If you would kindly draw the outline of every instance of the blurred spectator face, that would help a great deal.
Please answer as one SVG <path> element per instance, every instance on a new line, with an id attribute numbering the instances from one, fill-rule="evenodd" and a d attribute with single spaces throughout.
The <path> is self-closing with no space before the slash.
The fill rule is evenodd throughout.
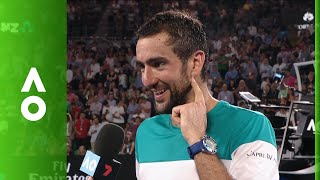
<path id="1" fill-rule="evenodd" d="M 264 89 L 263 89 L 265 93 L 269 93 L 271 89 L 271 88 L 270 84 L 266 84 L 264 87 Z"/>
<path id="2" fill-rule="evenodd" d="M 129 139 L 131 139 L 132 135 L 132 133 L 130 131 L 126 133 L 126 137 Z"/>
<path id="3" fill-rule="evenodd" d="M 287 69 L 284 71 L 284 73 L 286 77 L 291 75 L 290 71 Z"/>
<path id="4" fill-rule="evenodd" d="M 232 78 L 229 83 L 231 87 L 232 85 L 232 88 L 235 84 L 235 82 Z"/>
<path id="5" fill-rule="evenodd" d="M 81 145 L 78 149 L 79 151 L 79 155 L 85 155 L 86 151 L 86 150 L 85 146 Z"/>
<path id="6" fill-rule="evenodd" d="M 99 95 L 103 95 L 103 90 L 101 88 L 98 93 Z"/>
<path id="7" fill-rule="evenodd" d="M 99 119 L 98 119 L 97 115 L 94 114 L 93 116 L 93 120 L 95 124 L 98 124 L 99 123 Z"/>
<path id="8" fill-rule="evenodd" d="M 116 87 L 116 83 L 114 81 L 111 83 L 111 87 L 114 88 Z"/>
<path id="9" fill-rule="evenodd" d="M 81 112 L 80 115 L 80 119 L 84 119 L 85 117 L 85 113 Z"/>
<path id="10" fill-rule="evenodd" d="M 246 85 L 244 80 L 240 80 L 239 85 L 239 87 L 245 87 Z"/>
<path id="11" fill-rule="evenodd" d="M 212 65 L 212 70 L 214 71 L 218 71 L 217 66 L 216 65 Z"/>
<path id="12" fill-rule="evenodd" d="M 314 79 L 314 72 L 309 72 L 308 77 L 308 79 L 311 83 Z"/>
<path id="13" fill-rule="evenodd" d="M 98 96 L 96 95 L 95 97 L 94 95 L 93 102 L 97 102 L 98 100 Z"/>
<path id="14" fill-rule="evenodd" d="M 249 75 L 249 79 L 255 79 L 255 75 L 254 74 L 250 72 Z"/>
<path id="15" fill-rule="evenodd" d="M 119 106 L 123 106 L 124 104 L 122 100 L 119 100 L 118 105 Z"/>
<path id="16" fill-rule="evenodd" d="M 311 83 L 309 86 L 308 84 L 307 91 L 307 92 L 312 93 L 314 91 L 314 87 Z"/>
<path id="17" fill-rule="evenodd" d="M 227 91 L 227 84 L 223 84 L 222 89 L 224 90 L 222 91 Z"/>
<path id="18" fill-rule="evenodd" d="M 216 85 L 214 88 L 214 91 L 218 93 L 219 91 L 219 89 Z"/>

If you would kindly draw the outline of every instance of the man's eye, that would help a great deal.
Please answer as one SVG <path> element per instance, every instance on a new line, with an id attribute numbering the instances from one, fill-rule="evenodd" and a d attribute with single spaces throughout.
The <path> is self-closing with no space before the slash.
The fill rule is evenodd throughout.
<path id="1" fill-rule="evenodd" d="M 162 62 L 158 62 L 154 64 L 154 67 L 161 67 L 165 65 L 166 64 Z"/>
<path id="2" fill-rule="evenodd" d="M 139 64 L 136 64 L 137 71 L 138 70 L 139 70 L 143 69 L 143 65 Z"/>

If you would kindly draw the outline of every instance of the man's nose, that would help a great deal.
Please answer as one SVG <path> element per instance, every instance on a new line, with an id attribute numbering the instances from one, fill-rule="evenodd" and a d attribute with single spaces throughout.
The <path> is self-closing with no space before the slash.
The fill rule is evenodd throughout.
<path id="1" fill-rule="evenodd" d="M 156 75 L 153 70 L 153 69 L 149 67 L 145 67 L 144 71 L 142 73 L 142 81 L 144 85 L 144 86 L 149 87 L 155 84 L 156 84 L 157 80 Z"/>

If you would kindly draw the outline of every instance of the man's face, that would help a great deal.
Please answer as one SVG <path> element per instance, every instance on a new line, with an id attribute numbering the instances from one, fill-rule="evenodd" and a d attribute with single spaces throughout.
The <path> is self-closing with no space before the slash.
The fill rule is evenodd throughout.
<path id="1" fill-rule="evenodd" d="M 141 68 L 142 76 L 142 81 L 144 85 L 152 91 L 155 101 L 155 110 L 159 113 L 171 113 L 173 107 L 183 104 L 187 103 L 189 101 L 190 91 L 192 89 L 190 79 L 191 68 L 188 67 L 192 65 L 188 62 L 183 65 L 181 61 L 173 51 L 173 46 L 168 46 L 167 40 L 168 36 L 166 33 L 160 33 L 155 35 L 139 39 L 137 46 L 137 66 Z"/>
<path id="2" fill-rule="evenodd" d="M 85 118 L 85 114 L 83 113 L 80 114 L 80 119 L 84 119 Z"/>

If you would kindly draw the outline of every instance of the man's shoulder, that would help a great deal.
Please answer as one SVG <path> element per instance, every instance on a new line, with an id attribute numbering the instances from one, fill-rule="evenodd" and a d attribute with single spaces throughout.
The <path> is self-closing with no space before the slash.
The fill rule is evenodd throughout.
<path id="1" fill-rule="evenodd" d="M 229 133 L 227 135 L 231 141 L 235 143 L 234 146 L 239 146 L 240 144 L 252 142 L 258 140 L 262 140 L 275 145 L 275 140 L 274 131 L 270 122 L 267 117 L 263 114 L 259 112 L 246 109 L 237 106 L 231 105 L 225 102 L 222 102 L 219 112 L 211 115 L 210 116 L 212 122 L 210 124 L 214 125 L 214 130 L 219 132 L 225 135 L 225 130 L 227 129 Z"/>
<path id="2" fill-rule="evenodd" d="M 160 114 L 162 115 L 157 115 L 146 119 L 141 123 L 137 131 L 137 138 L 138 138 L 140 134 L 147 134 L 154 131 L 158 129 L 164 129 L 168 127 L 168 122 L 170 119 L 170 115 L 168 114 Z"/>

